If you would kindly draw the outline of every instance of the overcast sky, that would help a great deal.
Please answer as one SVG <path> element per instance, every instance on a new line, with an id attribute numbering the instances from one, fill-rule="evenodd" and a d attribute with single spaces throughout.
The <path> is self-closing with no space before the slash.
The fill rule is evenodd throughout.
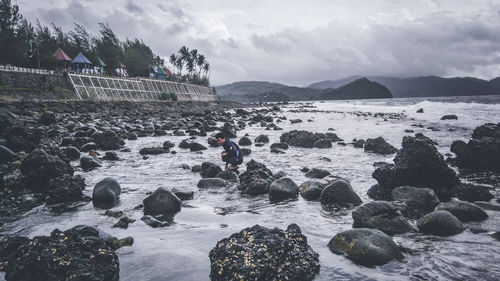
<path id="1" fill-rule="evenodd" d="M 11 0 L 20 6 L 20 12 L 32 22 L 39 19 L 42 24 L 54 23 L 67 31 L 73 28 L 73 22 L 85 25 L 95 36 L 98 32 L 98 22 L 107 22 L 122 40 L 137 38 L 144 40 L 156 54 L 166 58 L 184 45 L 197 49 L 206 56 L 212 67 L 211 79 L 213 86 L 244 80 L 271 81 L 300 86 L 327 79 L 338 79 L 353 75 L 379 75 L 405 77 L 421 75 L 458 76 L 471 76 L 488 79 L 500 76 L 500 0 L 378 0 L 374 1 L 344 0 L 151 0 L 140 1 L 120 0 L 95 1 L 91 0 Z"/>

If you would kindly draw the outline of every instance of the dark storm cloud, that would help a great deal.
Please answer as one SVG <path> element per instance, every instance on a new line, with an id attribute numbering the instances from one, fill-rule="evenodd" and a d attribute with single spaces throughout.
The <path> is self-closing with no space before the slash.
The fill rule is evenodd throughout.
<path id="1" fill-rule="evenodd" d="M 142 15 L 144 12 L 144 10 L 140 7 L 131 2 L 128 2 L 126 6 L 126 9 L 130 12 L 136 14 Z"/>

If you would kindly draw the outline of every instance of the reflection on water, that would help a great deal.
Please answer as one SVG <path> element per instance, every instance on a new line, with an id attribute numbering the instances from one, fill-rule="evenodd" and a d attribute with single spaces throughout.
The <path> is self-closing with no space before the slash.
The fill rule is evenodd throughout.
<path id="1" fill-rule="evenodd" d="M 351 210 L 325 211 L 318 202 L 309 202 L 302 199 L 271 203 L 267 195 L 252 197 L 241 195 L 235 186 L 218 189 L 198 190 L 196 185 L 201 176 L 183 168 L 182 163 L 190 166 L 207 161 L 219 163 L 220 148 L 210 148 L 202 153 L 194 153 L 175 147 L 177 154 L 154 155 L 145 160 L 138 152 L 141 147 L 161 146 L 166 139 L 178 144 L 185 137 L 164 136 L 143 138 L 125 143 L 132 152 L 118 152 L 119 162 L 104 161 L 102 168 L 86 173 L 78 170 L 86 179 L 86 195 L 91 196 L 93 186 L 105 177 L 114 177 L 121 185 L 123 189 L 119 206 L 113 208 L 136 220 L 127 230 L 111 228 L 117 219 L 104 216 L 104 210 L 95 208 L 91 203 L 76 207 L 73 211 L 60 214 L 42 206 L 32 210 L 19 220 L 0 227 L 1 235 L 15 234 L 31 236 L 47 235 L 55 228 L 66 229 L 78 224 L 86 224 L 98 227 L 117 237 L 133 236 L 135 245 L 119 249 L 121 280 L 208 280 L 210 268 L 208 254 L 217 241 L 254 224 L 284 228 L 291 223 L 297 223 L 302 229 L 313 249 L 320 254 L 321 270 L 316 280 L 493 280 L 500 275 L 500 267 L 497 263 L 500 252 L 498 242 L 486 234 L 473 234 L 468 230 L 453 237 L 439 238 L 417 234 L 396 235 L 395 240 L 404 250 L 406 260 L 372 268 L 360 267 L 341 256 L 333 255 L 326 245 L 336 233 L 352 228 Z M 271 141 L 263 147 L 251 147 L 252 153 L 245 161 L 252 159 L 264 163 L 274 172 L 283 171 L 298 184 L 308 180 L 300 170 L 304 167 L 328 169 L 333 175 L 348 179 L 363 201 L 370 201 L 365 192 L 376 182 L 371 176 L 374 162 L 392 161 L 393 156 L 383 156 L 365 153 L 362 149 L 334 144 L 332 149 L 307 149 L 290 147 L 284 155 L 270 154 L 269 144 L 279 141 L 280 133 L 295 129 L 326 133 L 330 127 L 348 144 L 354 139 L 382 137 L 395 146 L 399 147 L 407 129 L 422 133 L 438 142 L 438 150 L 443 154 L 448 153 L 451 142 L 457 139 L 467 140 L 475 127 L 485 122 L 500 122 L 498 100 L 488 97 L 485 105 L 476 101 L 448 98 L 429 101 L 421 99 L 405 99 L 374 101 L 343 101 L 316 103 L 305 110 L 320 110 L 324 112 L 288 112 L 299 108 L 300 103 L 288 105 L 278 116 L 285 116 L 289 119 L 301 119 L 305 122 L 291 125 L 287 120 L 278 124 L 284 131 L 265 130 L 260 124 L 249 126 L 237 135 L 249 134 L 252 140 L 260 134 L 267 134 Z M 181 212 L 176 215 L 171 226 L 155 229 L 144 224 L 140 219 L 143 215 L 142 210 L 135 209 L 147 195 L 161 186 L 195 191 L 195 199 L 184 202 Z M 483 228 L 498 230 L 500 219 L 498 212 L 488 211 L 490 217 L 486 222 L 474 224 Z M 401 118 L 394 119 L 354 113 L 381 112 L 399 114 Z M 443 121 L 438 120 L 443 114 L 456 114 L 459 119 Z M 414 113 L 420 108 L 425 109 L 423 114 Z M 206 138 L 199 138 L 199 143 L 206 143 Z"/>

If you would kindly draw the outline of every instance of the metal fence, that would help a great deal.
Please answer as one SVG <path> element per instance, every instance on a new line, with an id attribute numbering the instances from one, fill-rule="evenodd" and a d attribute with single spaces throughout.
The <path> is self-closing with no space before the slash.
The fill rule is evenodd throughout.
<path id="1" fill-rule="evenodd" d="M 6 71 L 19 72 L 29 73 L 44 74 L 56 74 L 56 72 L 52 70 L 41 69 L 37 69 L 20 67 L 9 65 L 0 65 L 0 70 Z"/>

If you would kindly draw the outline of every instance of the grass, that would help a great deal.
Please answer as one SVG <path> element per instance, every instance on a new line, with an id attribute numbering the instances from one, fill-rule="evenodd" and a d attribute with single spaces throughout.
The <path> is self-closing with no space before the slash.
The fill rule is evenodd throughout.
<path id="1" fill-rule="evenodd" d="M 9 85 L 0 85 L 0 91 L 26 91 L 41 92 L 41 90 L 40 89 L 26 88 L 17 87 L 13 87 Z"/>

